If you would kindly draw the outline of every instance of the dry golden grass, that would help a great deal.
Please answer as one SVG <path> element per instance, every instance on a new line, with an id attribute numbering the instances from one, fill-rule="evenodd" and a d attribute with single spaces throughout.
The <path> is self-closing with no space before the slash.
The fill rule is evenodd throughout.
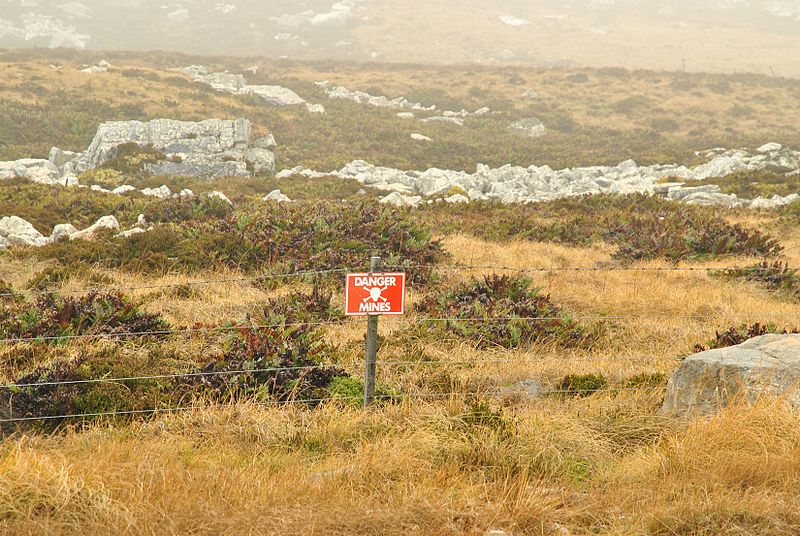
<path id="1" fill-rule="evenodd" d="M 753 408 L 732 406 L 711 419 L 677 420 L 660 415 L 661 389 L 602 392 L 586 398 L 545 397 L 531 401 L 497 392 L 502 387 L 529 377 L 551 386 L 566 374 L 602 373 L 614 384 L 639 373 L 671 373 L 680 357 L 723 327 L 757 320 L 795 327 L 800 308 L 750 285 L 732 285 L 700 271 L 552 271 L 530 274 L 553 298 L 601 334 L 593 348 L 567 351 L 543 345 L 523 350 L 478 350 L 469 345 L 410 339 L 402 334 L 409 319 L 384 319 L 381 332 L 386 338 L 379 360 L 379 383 L 395 386 L 411 396 L 396 404 L 364 410 L 337 403 L 316 408 L 243 406 L 236 408 L 202 408 L 132 424 L 110 423 L 55 435 L 21 434 L 6 438 L 0 447 L 0 532 L 11 534 L 369 534 L 479 535 L 500 528 L 513 535 L 559 534 L 795 534 L 799 531 L 800 413 L 777 402 L 765 401 Z M 582 248 L 523 242 L 500 245 L 461 235 L 443 237 L 456 263 L 525 269 L 604 266 L 611 261 L 609 245 Z M 131 293 L 175 323 L 216 322 L 241 318 L 275 294 L 246 284 L 228 282 L 196 287 L 189 296 L 156 289 L 141 289 Z M 327 329 L 327 338 L 351 350 L 341 366 L 359 376 L 364 325 L 357 322 Z M 179 285 L 202 279 L 231 280 L 236 274 L 214 273 L 195 278 L 170 276 L 155 280 L 108 271 L 119 286 Z M 18 261 L 0 268 L 0 277 L 21 285 L 43 267 Z M 783 237 L 790 265 L 800 259 L 797 233 Z M 448 274 L 455 279 L 480 275 L 488 270 Z M 742 258 L 713 263 L 721 267 L 749 262 Z M 655 260 L 635 267 L 669 268 Z M 488 399 L 489 409 L 475 406 L 475 397 Z"/>

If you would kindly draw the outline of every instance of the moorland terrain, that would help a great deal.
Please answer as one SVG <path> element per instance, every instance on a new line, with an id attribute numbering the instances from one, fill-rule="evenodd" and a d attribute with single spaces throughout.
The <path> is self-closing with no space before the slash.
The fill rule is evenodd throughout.
<path id="1" fill-rule="evenodd" d="M 0 182 L 0 216 L 20 216 L 44 233 L 60 222 L 84 226 L 111 214 L 126 228 L 143 216 L 153 229 L 125 238 L 102 232 L 92 239 L 0 250 L 0 375 L 3 381 L 0 457 L 0 527 L 9 534 L 488 534 L 795 534 L 799 529 L 799 411 L 779 401 L 731 405 L 711 417 L 676 417 L 661 413 L 664 386 L 681 359 L 701 347 L 727 346 L 757 334 L 800 328 L 800 202 L 766 210 L 696 206 L 647 195 L 594 195 L 525 205 L 480 201 L 456 205 L 436 202 L 411 209 L 380 204 L 384 192 L 338 177 L 263 176 L 208 179 L 148 176 L 132 157 L 113 160 L 85 177 L 106 184 L 222 192 L 230 199 L 120 195 L 16 179 Z M 101 122 L 115 120 L 248 118 L 256 135 L 275 134 L 277 167 L 334 170 L 355 159 L 402 169 L 440 168 L 473 171 L 478 164 L 566 167 L 615 164 L 630 158 L 642 164 L 700 164 L 697 152 L 716 147 L 753 149 L 769 142 L 800 148 L 800 81 L 775 77 L 602 69 L 446 67 L 248 60 L 155 53 L 77 53 L 33 50 L 0 52 L 0 160 L 47 156 L 50 146 L 84 151 Z M 343 319 L 342 272 L 364 268 L 374 252 L 410 276 L 409 315 L 381 321 L 377 405 L 361 409 L 365 321 Z M 217 92 L 169 69 L 199 63 L 215 71 L 241 72 L 256 63 L 250 83 L 280 84 L 327 108 L 324 115 Z M 489 107 L 497 114 L 465 118 L 464 127 L 404 120 L 391 110 L 332 100 L 313 82 L 322 81 L 455 110 Z M 708 179 L 726 191 L 751 197 L 796 193 L 798 177 L 768 169 Z M 508 122 L 534 115 L 548 125 L 547 135 L 528 139 L 507 132 Z M 115 66 L 104 74 L 79 71 L 103 58 Z M 276 188 L 293 200 L 289 204 L 262 200 Z M 423 144 L 408 137 L 414 131 L 432 138 Z M 538 98 L 521 98 L 531 88 Z"/>

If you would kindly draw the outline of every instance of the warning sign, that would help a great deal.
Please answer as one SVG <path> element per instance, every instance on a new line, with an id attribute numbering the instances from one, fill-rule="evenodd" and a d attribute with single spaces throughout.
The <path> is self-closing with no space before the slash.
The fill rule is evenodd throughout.
<path id="1" fill-rule="evenodd" d="M 403 315 L 405 308 L 405 273 L 360 273 L 360 274 L 347 274 L 346 291 L 346 304 L 345 311 L 348 316 L 384 315 Z"/>

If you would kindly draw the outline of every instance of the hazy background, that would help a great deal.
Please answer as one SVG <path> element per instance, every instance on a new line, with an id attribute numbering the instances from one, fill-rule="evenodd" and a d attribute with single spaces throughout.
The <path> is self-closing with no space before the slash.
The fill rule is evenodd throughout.
<path id="1" fill-rule="evenodd" d="M 207 54 L 251 55 L 305 59 L 331 58 L 398 62 L 516 64 L 577 66 L 619 66 L 634 68 L 724 72 L 745 71 L 800 77 L 800 0 L 541 0 L 221 0 L 81 0 L 0 0 L 0 47 L 69 47 L 81 49 L 158 49 Z"/>

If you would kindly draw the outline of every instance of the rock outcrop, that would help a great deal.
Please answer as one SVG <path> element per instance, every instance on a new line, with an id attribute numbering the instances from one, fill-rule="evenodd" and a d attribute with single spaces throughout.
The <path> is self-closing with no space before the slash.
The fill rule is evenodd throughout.
<path id="1" fill-rule="evenodd" d="M 424 105 L 418 102 L 412 102 L 404 97 L 391 98 L 373 95 L 362 91 L 350 90 L 342 86 L 335 86 L 327 81 L 317 81 L 316 85 L 324 90 L 330 99 L 337 100 L 348 100 L 360 104 L 381 108 L 397 110 L 410 110 L 420 112 L 433 112 L 437 110 L 437 105 Z M 490 108 L 485 107 L 472 112 L 463 109 L 457 112 L 444 110 L 441 114 L 442 117 L 461 118 L 484 115 L 490 113 Z M 401 112 L 396 115 L 402 118 L 414 118 L 413 112 Z"/>
<path id="2" fill-rule="evenodd" d="M 708 415 L 734 400 L 751 403 L 762 397 L 783 397 L 794 406 L 800 406 L 800 335 L 766 335 L 751 339 L 740 345 L 727 348 L 710 350 L 686 358 L 672 375 L 668 383 L 662 411 L 667 414 L 695 414 Z"/>
<path id="3" fill-rule="evenodd" d="M 639 166 L 632 159 L 613 166 L 599 166 L 554 170 L 548 166 L 530 166 L 526 168 L 508 165 L 493 169 L 479 163 L 475 173 L 432 168 L 425 171 L 411 171 L 375 166 L 360 160 L 354 161 L 337 171 L 323 172 L 301 168 L 281 171 L 276 176 L 284 179 L 295 175 L 313 178 L 332 176 L 356 180 L 365 186 L 409 196 L 431 197 L 443 194 L 454 186 L 463 189 L 470 201 L 491 199 L 509 203 L 522 203 L 546 201 L 560 198 L 601 193 L 659 195 L 690 204 L 761 208 L 781 206 L 800 198 L 797 194 L 750 200 L 721 192 L 719 186 L 709 185 L 700 187 L 692 186 L 690 181 L 707 178 L 712 168 L 726 174 L 729 169 L 765 169 L 780 166 L 784 169 L 800 170 L 800 151 L 792 151 L 775 144 L 769 144 L 755 154 L 744 151 L 716 151 L 708 155 L 710 162 L 693 169 L 680 165 Z"/>
<path id="4" fill-rule="evenodd" d="M 0 218 L 0 250 L 13 246 L 28 246 L 39 247 L 66 240 L 92 240 L 98 232 L 105 230 L 110 231 L 120 231 L 120 224 L 115 217 L 110 215 L 99 218 L 93 225 L 80 231 L 70 223 L 55 225 L 49 237 L 45 237 L 29 222 L 17 216 L 12 216 Z M 117 236 L 124 237 L 143 232 L 151 228 L 146 228 L 146 223 L 141 216 L 135 228 L 116 234 Z"/>
<path id="5" fill-rule="evenodd" d="M 163 156 L 157 161 L 145 164 L 144 170 L 154 175 L 172 175 L 211 178 L 229 176 L 252 176 L 251 168 L 257 174 L 273 175 L 275 167 L 275 158 L 269 147 L 276 147 L 274 137 L 270 136 L 251 142 L 251 126 L 249 120 L 209 120 L 197 122 L 158 119 L 149 122 L 133 121 L 108 122 L 100 125 L 94 138 L 85 152 L 78 153 L 52 148 L 48 159 L 24 159 L 8 162 L 0 162 L 0 181 L 20 178 L 44 184 L 71 186 L 79 186 L 79 175 L 103 165 L 119 155 L 120 147 L 133 144 L 149 151 L 156 151 Z M 136 190 L 133 186 L 124 185 L 109 192 L 120 194 Z M 159 195 L 157 189 L 144 189 L 144 195 Z M 95 190 L 108 192 L 104 187 L 89 185 Z M 168 190 L 163 196 L 172 195 Z"/>
<path id="6" fill-rule="evenodd" d="M 266 85 L 249 85 L 243 75 L 228 73 L 210 73 L 206 67 L 193 65 L 193 66 L 171 70 L 188 75 L 196 82 L 207 85 L 218 91 L 238 95 L 252 95 L 260 98 L 268 104 L 276 107 L 304 105 L 310 113 L 326 113 L 321 105 L 308 103 L 295 92 L 282 86 Z"/>

